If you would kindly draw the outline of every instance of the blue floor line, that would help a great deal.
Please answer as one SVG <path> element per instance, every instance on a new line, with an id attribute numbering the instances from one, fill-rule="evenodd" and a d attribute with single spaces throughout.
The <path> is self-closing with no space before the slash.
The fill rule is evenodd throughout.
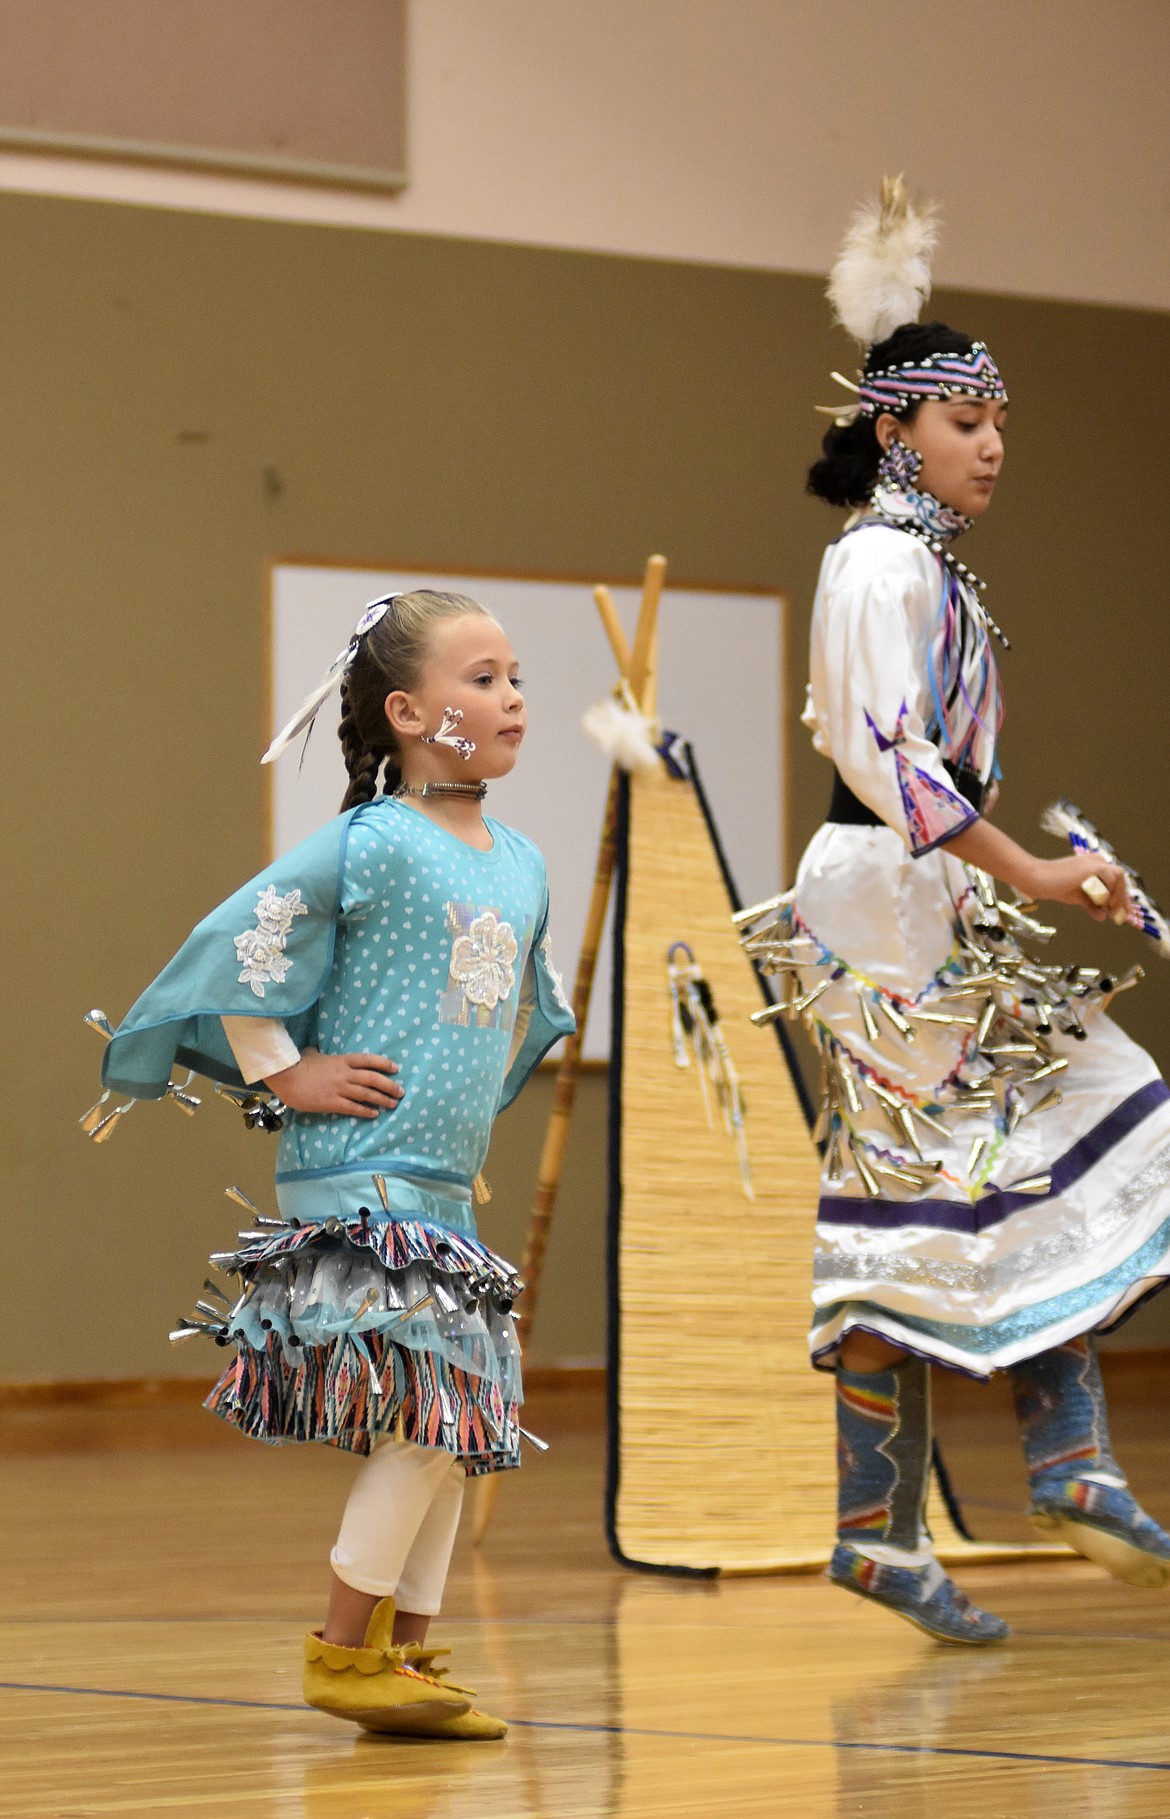
<path id="1" fill-rule="evenodd" d="M 967 1759 L 978 1759 L 1077 1767 L 1170 1771 L 1170 1761 L 1101 1758 L 1049 1753 L 833 1739 L 790 1738 L 762 1735 L 676 1730 L 569 1721 L 509 1719 L 509 1725 L 516 1728 L 662 1740 L 813 1749 Z M 308 1709 L 301 1702 L 290 1703 L 52 1684 L 0 1681 L 0 1690 L 23 1691 L 221 1708 L 303 1713 Z"/>

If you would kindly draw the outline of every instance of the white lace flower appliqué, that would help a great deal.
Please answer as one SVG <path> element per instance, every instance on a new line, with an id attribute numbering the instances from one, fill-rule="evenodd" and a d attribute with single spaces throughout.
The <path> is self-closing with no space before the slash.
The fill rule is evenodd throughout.
<path id="1" fill-rule="evenodd" d="M 298 888 L 282 896 L 270 885 L 258 895 L 256 912 L 257 926 L 233 938 L 236 956 L 243 966 L 238 978 L 239 983 L 249 985 L 253 994 L 263 999 L 266 983 L 283 983 L 293 963 L 284 952 L 285 944 L 296 917 L 309 914 Z"/>
<path id="2" fill-rule="evenodd" d="M 488 909 L 472 921 L 466 934 L 458 936 L 453 945 L 450 972 L 471 1004 L 491 1010 L 511 994 L 515 981 L 514 965 L 519 949 L 512 927 L 499 919 L 494 911 Z"/>
<path id="3" fill-rule="evenodd" d="M 562 976 L 553 963 L 552 956 L 551 935 L 547 930 L 540 944 L 540 952 L 551 981 L 555 1000 L 559 1008 L 572 1015 L 572 1007 L 565 993 Z"/>

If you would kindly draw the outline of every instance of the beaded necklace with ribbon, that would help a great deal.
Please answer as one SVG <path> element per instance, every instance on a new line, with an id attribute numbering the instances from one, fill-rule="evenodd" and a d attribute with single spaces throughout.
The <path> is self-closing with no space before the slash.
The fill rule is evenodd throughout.
<path id="1" fill-rule="evenodd" d="M 1010 641 L 987 612 L 982 596 L 986 584 L 953 555 L 950 544 L 974 523 L 927 491 L 879 479 L 860 524 L 883 524 L 903 531 L 921 541 L 940 559 L 944 578 L 937 636 L 933 641 L 929 677 L 935 715 L 942 744 L 953 762 L 975 769 L 975 749 L 981 732 L 995 741 L 1003 718 L 998 668 L 987 633 L 992 631 L 1006 650 Z"/>

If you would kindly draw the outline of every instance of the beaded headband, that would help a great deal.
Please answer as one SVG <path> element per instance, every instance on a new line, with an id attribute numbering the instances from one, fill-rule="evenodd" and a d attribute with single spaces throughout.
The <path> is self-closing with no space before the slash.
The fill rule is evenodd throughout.
<path id="1" fill-rule="evenodd" d="M 858 415 L 871 416 L 884 411 L 897 412 L 923 400 L 966 396 L 1007 402 L 1006 389 L 998 369 L 984 342 L 975 342 L 968 354 L 938 353 L 888 368 L 876 373 L 863 373 L 858 391 Z"/>
<path id="2" fill-rule="evenodd" d="M 1007 403 L 1007 394 L 1002 377 L 984 342 L 976 342 L 967 354 L 941 352 L 892 366 L 874 373 L 862 372 L 857 384 L 834 370 L 832 378 L 856 396 L 853 403 L 831 406 L 817 406 L 818 411 L 833 416 L 837 424 L 846 425 L 859 417 L 872 418 L 884 412 L 897 414 L 920 402 L 964 396 Z"/>

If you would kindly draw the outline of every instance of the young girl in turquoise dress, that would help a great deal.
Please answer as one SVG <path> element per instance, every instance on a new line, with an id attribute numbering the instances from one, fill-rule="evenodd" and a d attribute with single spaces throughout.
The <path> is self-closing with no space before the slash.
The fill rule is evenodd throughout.
<path id="1" fill-rule="evenodd" d="M 429 1620 L 439 1610 L 467 1476 L 518 1465 L 521 1374 L 510 1306 L 522 1287 L 513 1269 L 478 1240 L 471 1200 L 495 1118 L 573 1019 L 549 957 L 547 884 L 542 856 L 528 838 L 482 814 L 486 783 L 513 769 L 526 727 L 516 659 L 497 621 L 468 597 L 422 590 L 372 603 L 326 681 L 342 671 L 340 738 L 350 781 L 339 816 L 255 878 L 201 923 L 112 1037 L 102 1073 L 106 1087 L 140 1099 L 163 1096 L 176 1063 L 233 1089 L 268 1088 L 283 1108 L 275 1187 L 281 1219 L 259 1218 L 216 1263 L 238 1281 L 219 1309 L 204 1300 L 182 1331 L 204 1330 L 236 1351 L 206 1405 L 244 1432 L 271 1442 L 320 1440 L 363 1455 L 331 1555 L 332 1581 L 324 1628 L 305 1639 L 305 1696 L 309 1703 L 377 1731 L 435 1737 L 497 1738 L 507 1727 L 472 1707 L 470 1691 L 451 1684 L 425 1644 Z M 304 725 L 327 692 L 323 684 L 294 725 Z"/>

